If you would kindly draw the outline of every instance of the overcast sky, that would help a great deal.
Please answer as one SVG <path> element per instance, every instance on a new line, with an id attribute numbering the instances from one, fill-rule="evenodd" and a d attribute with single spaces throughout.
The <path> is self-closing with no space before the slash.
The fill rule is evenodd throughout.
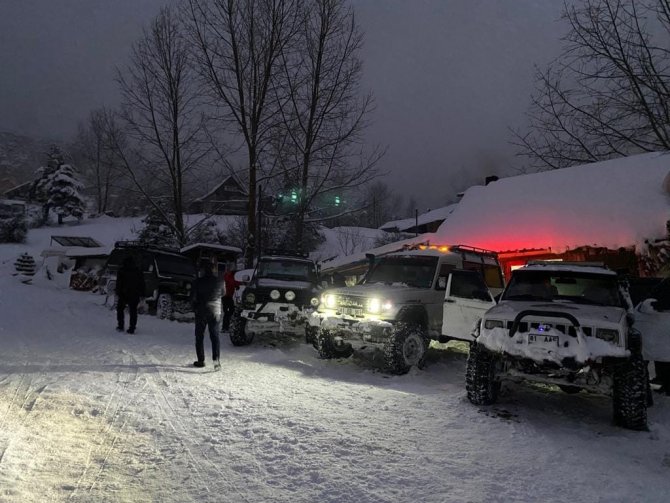
<path id="1" fill-rule="evenodd" d="M 364 62 L 364 86 L 374 93 L 377 106 L 368 135 L 369 143 L 389 145 L 383 164 L 389 185 L 417 199 L 420 211 L 443 205 L 461 190 L 491 174 L 511 174 L 520 161 L 513 156 L 508 129 L 522 127 L 533 84 L 533 64 L 543 66 L 558 53 L 565 27 L 559 19 L 563 2 L 556 0 L 354 0 L 358 21 L 365 33 Z M 0 0 L 0 130 L 53 138 L 67 138 L 91 109 L 104 105 L 115 106 L 119 96 L 113 79 L 115 66 L 124 64 L 133 40 L 166 0 Z"/>

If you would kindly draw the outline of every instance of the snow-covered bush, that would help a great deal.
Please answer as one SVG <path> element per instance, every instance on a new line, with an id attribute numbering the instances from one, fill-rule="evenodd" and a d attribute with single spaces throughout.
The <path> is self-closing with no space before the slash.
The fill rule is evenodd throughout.
<path id="1" fill-rule="evenodd" d="M 178 243 L 177 239 L 172 229 L 165 220 L 165 215 L 170 216 L 170 213 L 167 207 L 161 207 L 161 212 L 154 207 L 142 221 L 144 227 L 137 231 L 138 239 L 142 244 L 172 247 L 177 247 Z"/>
<path id="2" fill-rule="evenodd" d="M 23 243 L 26 241 L 27 231 L 27 226 L 26 219 L 21 215 L 7 218 L 0 218 L 0 243 Z"/>
<path id="3" fill-rule="evenodd" d="M 36 271 L 36 264 L 34 259 L 31 255 L 27 253 L 22 253 L 17 259 L 14 264 L 16 273 L 26 276 L 34 276 Z"/>
<path id="4" fill-rule="evenodd" d="M 86 207 L 86 202 L 81 193 L 84 185 L 78 180 L 76 172 L 73 166 L 69 164 L 60 164 L 51 176 L 48 191 L 48 199 L 47 203 L 52 210 L 58 215 L 59 223 L 62 223 L 63 217 L 70 216 L 80 219 L 83 217 Z"/>

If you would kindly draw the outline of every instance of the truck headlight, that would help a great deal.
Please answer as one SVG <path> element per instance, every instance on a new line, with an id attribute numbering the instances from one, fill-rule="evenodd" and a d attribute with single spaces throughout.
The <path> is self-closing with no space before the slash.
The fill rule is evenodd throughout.
<path id="1" fill-rule="evenodd" d="M 248 293 L 245 297 L 245 302 L 247 302 L 249 304 L 255 304 L 255 297 L 254 293 Z"/>
<path id="2" fill-rule="evenodd" d="M 371 298 L 368 302 L 367 310 L 371 313 L 379 313 L 381 310 L 381 300 L 377 298 Z"/>
<path id="3" fill-rule="evenodd" d="M 280 292 L 277 290 L 275 289 L 270 292 L 270 298 L 273 300 L 278 300 L 280 297 Z"/>
<path id="4" fill-rule="evenodd" d="M 614 329 L 604 329 L 600 328 L 596 330 L 596 337 L 605 341 L 615 343 L 619 343 L 619 334 L 618 330 Z"/>
<path id="5" fill-rule="evenodd" d="M 322 295 L 322 302 L 325 306 L 326 308 L 333 309 L 337 306 L 337 299 L 335 295 L 333 294 L 326 294 Z"/>
<path id="6" fill-rule="evenodd" d="M 290 302 L 294 300 L 296 296 L 296 294 L 292 291 L 290 290 L 285 293 L 285 299 Z"/>
<path id="7" fill-rule="evenodd" d="M 504 327 L 504 323 L 500 320 L 488 319 L 489 320 L 485 320 L 484 325 L 485 329 L 490 330 L 496 328 L 502 328 Z"/>

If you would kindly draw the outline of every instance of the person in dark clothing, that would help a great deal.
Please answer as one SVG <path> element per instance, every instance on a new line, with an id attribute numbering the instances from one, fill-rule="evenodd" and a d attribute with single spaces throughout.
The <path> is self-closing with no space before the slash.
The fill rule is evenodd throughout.
<path id="1" fill-rule="evenodd" d="M 219 325 L 221 318 L 221 301 L 223 294 L 223 283 L 214 275 L 211 263 L 206 262 L 201 265 L 201 275 L 194 282 L 191 293 L 191 300 L 195 315 L 195 341 L 197 360 L 192 364 L 196 367 L 205 367 L 204 338 L 205 327 L 208 327 L 212 348 L 212 356 L 215 370 L 220 370 L 219 358 L 220 354 Z"/>
<path id="2" fill-rule="evenodd" d="M 235 309 L 234 294 L 235 291 L 242 283 L 236 280 L 234 276 L 235 275 L 235 271 L 233 267 L 228 267 L 224 275 L 225 292 L 222 299 L 223 309 L 223 318 L 222 329 L 226 332 L 229 328 L 231 319 Z"/>
<path id="3" fill-rule="evenodd" d="M 116 287 L 115 292 L 118 298 L 117 307 L 117 331 L 124 331 L 124 311 L 126 306 L 128 306 L 129 312 L 129 325 L 127 333 L 131 334 L 135 333 L 137 321 L 137 309 L 141 297 L 144 296 L 145 286 L 143 274 L 135 264 L 132 257 L 128 256 L 124 260 L 122 265 L 117 274 Z"/>

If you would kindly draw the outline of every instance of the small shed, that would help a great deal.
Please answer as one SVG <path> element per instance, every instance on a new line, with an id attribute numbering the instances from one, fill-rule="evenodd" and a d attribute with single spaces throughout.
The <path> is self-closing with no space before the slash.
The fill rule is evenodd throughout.
<path id="1" fill-rule="evenodd" d="M 207 243 L 196 243 L 187 246 L 181 249 L 180 253 L 191 259 L 194 264 L 198 265 L 203 261 L 207 261 L 213 264 L 215 272 L 223 272 L 223 268 L 219 268 L 218 263 L 226 264 L 231 263 L 236 264 L 238 258 L 242 256 L 242 251 L 239 247 Z"/>
<path id="2" fill-rule="evenodd" d="M 670 156 L 666 153 L 649 153 L 568 168 L 505 178 L 485 186 L 478 186 L 468 189 L 454 211 L 435 233 L 435 240 L 452 243 L 460 243 L 496 251 L 507 277 L 513 269 L 533 259 L 568 260 L 595 260 L 605 262 L 610 268 L 634 275 L 652 275 L 658 272 L 642 266 L 650 252 L 650 247 L 667 238 L 667 225 L 670 218 L 670 195 L 669 190 Z"/>

